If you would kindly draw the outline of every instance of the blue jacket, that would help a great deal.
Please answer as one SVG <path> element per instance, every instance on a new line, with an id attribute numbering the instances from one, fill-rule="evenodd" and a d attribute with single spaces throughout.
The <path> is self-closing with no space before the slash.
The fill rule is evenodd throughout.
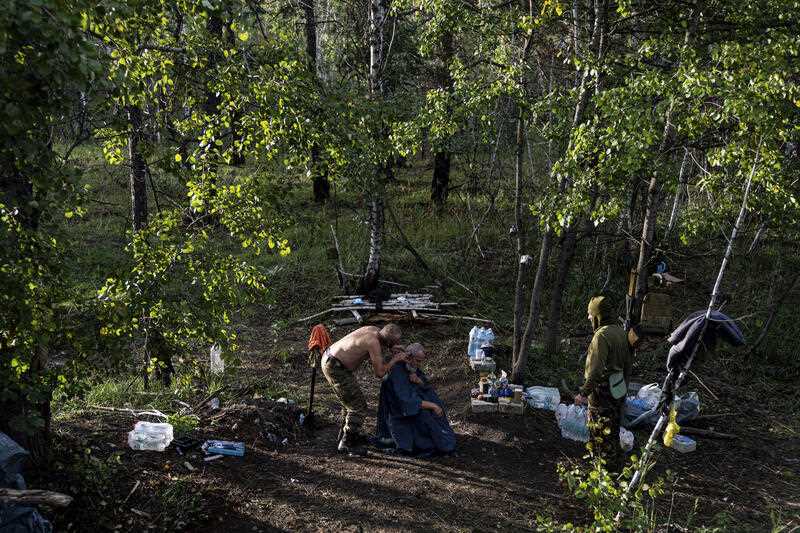
<path id="1" fill-rule="evenodd" d="M 392 437 L 398 449 L 408 453 L 449 453 L 455 449 L 455 435 L 444 412 L 444 405 L 428 381 L 427 376 L 420 370 L 416 371 L 423 383 L 419 385 L 411 383 L 405 365 L 395 365 L 384 379 L 380 390 L 377 427 L 377 436 L 381 438 Z M 428 401 L 439 405 L 443 410 L 443 416 L 439 417 L 429 410 L 420 409 L 422 401 Z"/>

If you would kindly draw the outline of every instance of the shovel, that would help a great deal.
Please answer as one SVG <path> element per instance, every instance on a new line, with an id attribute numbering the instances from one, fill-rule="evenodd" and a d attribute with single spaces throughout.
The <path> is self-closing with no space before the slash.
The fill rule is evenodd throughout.
<path id="1" fill-rule="evenodd" d="M 315 426 L 315 422 L 313 410 L 313 406 L 315 391 L 315 387 L 317 372 L 319 366 L 320 356 L 318 348 L 313 348 L 309 353 L 309 358 L 313 358 L 314 363 L 312 367 L 309 399 L 306 418 L 305 416 L 304 425 L 311 431 L 313 431 Z"/>

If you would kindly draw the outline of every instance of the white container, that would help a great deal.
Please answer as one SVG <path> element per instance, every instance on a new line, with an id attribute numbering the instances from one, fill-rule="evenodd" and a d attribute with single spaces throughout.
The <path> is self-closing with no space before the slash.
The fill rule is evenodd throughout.
<path id="1" fill-rule="evenodd" d="M 493 413 L 498 412 L 499 408 L 499 403 L 487 402 L 473 398 L 471 400 L 471 411 L 474 413 Z"/>
<path id="2" fill-rule="evenodd" d="M 653 408 L 657 405 L 661 395 L 661 390 L 657 383 L 653 383 L 651 384 L 642 386 L 637 393 L 637 397 L 645 401 L 645 402 L 649 408 Z"/>
<path id="3" fill-rule="evenodd" d="M 168 423 L 153 423 L 140 421 L 136 423 L 134 430 L 128 433 L 128 443 L 130 448 L 134 450 L 146 450 L 163 452 L 170 444 L 173 439 L 173 426 Z"/>
<path id="4" fill-rule="evenodd" d="M 560 402 L 560 393 L 557 388 L 540 386 L 531 386 L 526 389 L 527 400 L 530 407 L 540 409 L 555 411 Z"/>
<path id="5" fill-rule="evenodd" d="M 478 332 L 479 330 L 477 326 L 474 326 L 470 331 L 468 347 L 468 356 L 470 359 L 474 359 L 476 353 Z"/>
<path id="6" fill-rule="evenodd" d="M 564 438 L 581 442 L 588 442 L 589 438 L 589 434 L 587 422 L 587 411 L 585 407 L 574 405 L 559 404 L 555 411 L 556 418 L 563 437 Z"/>
<path id="7" fill-rule="evenodd" d="M 676 435 L 673 439 L 672 448 L 681 453 L 687 453 L 692 452 L 696 450 L 696 441 L 686 436 L 682 435 Z"/>

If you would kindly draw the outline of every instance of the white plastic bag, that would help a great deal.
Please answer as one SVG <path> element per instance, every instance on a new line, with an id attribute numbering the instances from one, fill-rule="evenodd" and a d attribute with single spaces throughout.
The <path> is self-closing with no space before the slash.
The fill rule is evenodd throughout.
<path id="1" fill-rule="evenodd" d="M 589 438 L 589 434 L 587 420 L 587 410 L 584 406 L 560 404 L 556 408 L 555 413 L 558 424 L 562 434 L 562 437 L 580 442 L 588 442 Z"/>
<path id="2" fill-rule="evenodd" d="M 210 350 L 210 372 L 216 374 L 223 373 L 225 368 L 224 361 L 221 356 L 221 347 L 217 344 L 213 344 Z"/>
<path id="3" fill-rule="evenodd" d="M 526 395 L 529 405 L 533 408 L 555 411 L 560 402 L 560 393 L 557 388 L 540 386 L 531 386 L 526 389 Z"/>
<path id="4" fill-rule="evenodd" d="M 626 429 L 620 426 L 619 437 L 620 443 L 620 447 L 627 452 L 632 450 L 634 445 L 634 434 Z"/>
<path id="5" fill-rule="evenodd" d="M 637 392 L 637 397 L 641 399 L 646 403 L 649 408 L 655 407 L 658 403 L 659 399 L 661 395 L 661 390 L 657 383 L 653 383 L 651 384 L 645 385 Z"/>

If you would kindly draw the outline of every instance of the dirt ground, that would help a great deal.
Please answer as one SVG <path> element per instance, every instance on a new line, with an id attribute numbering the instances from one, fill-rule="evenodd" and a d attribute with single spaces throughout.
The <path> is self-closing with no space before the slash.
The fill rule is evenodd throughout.
<path id="1" fill-rule="evenodd" d="M 232 416 L 203 421 L 194 436 L 245 441 L 246 456 L 205 463 L 197 452 L 181 457 L 171 448 L 164 453 L 130 451 L 125 440 L 133 419 L 121 413 L 87 412 L 59 423 L 54 432 L 64 440 L 83 434 L 92 453 L 102 461 L 117 455 L 122 466 L 115 471 L 107 498 L 77 498 L 79 504 L 90 508 L 55 516 L 56 530 L 88 531 L 161 529 L 203 532 L 272 531 L 470 531 L 531 530 L 537 514 L 581 522 L 587 511 L 558 481 L 556 463 L 566 460 L 581 460 L 584 445 L 561 438 L 552 411 L 527 410 L 524 416 L 470 414 L 468 405 L 469 391 L 477 379 L 467 366 L 462 331 L 436 325 L 410 332 L 410 338 L 424 342 L 432 356 L 428 371 L 446 406 L 459 441 L 456 455 L 447 458 L 419 459 L 370 452 L 368 458 L 348 458 L 334 453 L 339 409 L 325 380 L 318 381 L 318 428 L 313 434 L 298 426 L 288 433 L 287 445 L 267 441 L 256 424 Z M 672 522 L 684 523 L 693 515 L 692 528 L 702 524 L 721 525 L 724 530 L 770 530 L 775 510 L 779 510 L 782 522 L 798 525 L 800 446 L 794 415 L 740 408 L 758 400 L 733 393 L 722 377 L 711 372 L 702 381 L 723 399 L 716 401 L 700 387 L 704 414 L 745 411 L 738 417 L 720 418 L 714 429 L 738 435 L 734 441 L 698 437 L 697 451 L 688 455 L 662 449 L 654 475 L 670 470 L 678 475 L 657 505 L 657 517 L 672 514 Z M 264 378 L 286 384 L 291 396 L 304 401 L 309 372 L 305 365 L 307 327 L 291 329 L 276 345 L 264 331 L 253 330 L 243 335 L 246 351 L 240 373 L 251 379 Z M 363 367 L 358 375 L 371 410 L 375 410 L 379 382 Z M 48 484 L 69 492 L 57 475 Z M 643 445 L 647 433 L 636 433 L 636 447 Z M 659 375 L 637 376 L 637 381 L 654 381 Z M 366 428 L 375 428 L 374 416 L 367 421 Z M 189 472 L 183 462 L 188 461 L 197 471 Z M 348 330 L 334 331 L 337 338 Z"/>

